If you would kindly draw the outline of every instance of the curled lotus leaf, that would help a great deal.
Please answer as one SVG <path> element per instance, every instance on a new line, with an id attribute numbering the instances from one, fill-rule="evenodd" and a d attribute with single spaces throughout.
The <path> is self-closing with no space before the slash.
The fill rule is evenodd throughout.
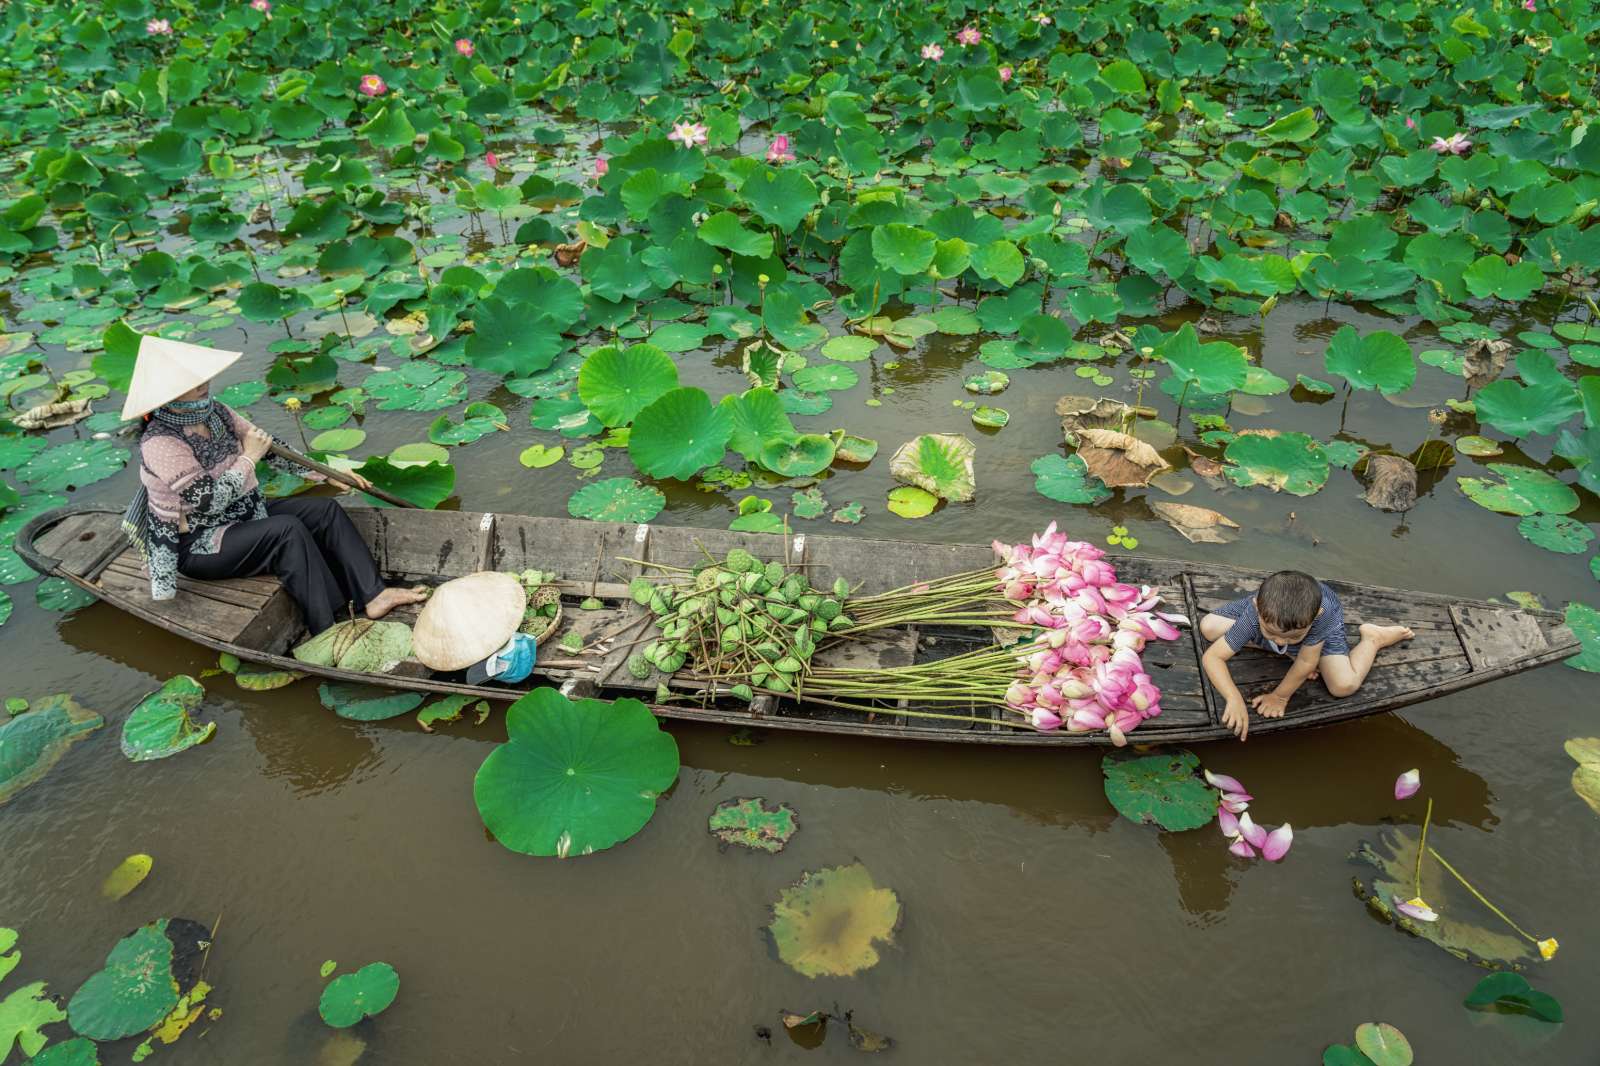
<path id="1" fill-rule="evenodd" d="M 1229 543 L 1238 538 L 1239 525 L 1225 515 L 1207 508 L 1168 501 L 1154 501 L 1150 505 L 1157 515 L 1187 540 L 1193 543 Z"/>
<path id="2" fill-rule="evenodd" d="M 70 746 L 105 724 L 101 716 L 80 706 L 68 694 L 58 694 L 36 700 L 31 710 L 11 718 L 0 726 L 0 806 L 42 777 L 62 758 Z"/>
<path id="3" fill-rule="evenodd" d="M 1089 473 L 1108 487 L 1145 486 L 1156 474 L 1169 470 L 1170 466 L 1151 445 L 1130 434 L 1110 429 L 1083 428 L 1079 430 L 1077 455 L 1082 459 Z"/>
<path id="4" fill-rule="evenodd" d="M 1571 782 L 1575 793 L 1596 812 L 1600 815 L 1600 738 L 1575 738 L 1567 741 L 1564 746 L 1566 751 L 1579 765 L 1573 772 Z"/>
<path id="5" fill-rule="evenodd" d="M 890 472 L 897 480 L 922 489 L 944 500 L 955 502 L 971 500 L 975 494 L 975 479 L 973 463 L 976 452 L 976 445 L 964 435 L 938 433 L 921 435 L 902 445 L 891 458 Z"/>
<path id="6" fill-rule="evenodd" d="M 829 436 L 818 434 L 798 434 L 789 439 L 770 442 L 761 451 L 761 465 L 772 471 L 785 477 L 801 477 L 819 473 L 831 464 L 836 454 L 835 444 Z"/>
<path id="7" fill-rule="evenodd" d="M 153 868 L 153 857 L 141 853 L 128 856 L 112 872 L 102 884 L 102 894 L 106 899 L 117 900 L 122 899 L 143 883 Z"/>
<path id="8" fill-rule="evenodd" d="M 538 688 L 519 699 L 506 712 L 508 741 L 491 752 L 476 773 L 473 798 L 488 831 L 506 848 L 524 854 L 566 858 L 604 850 L 637 834 L 652 817 L 658 797 L 676 781 L 680 766 L 677 744 L 642 702 L 630 698 L 608 703 L 592 699 L 571 700 L 552 688 Z"/>
<path id="9" fill-rule="evenodd" d="M 381 721 L 407 714 L 419 707 L 424 699 L 422 693 L 398 691 L 375 686 L 342 682 L 324 682 L 318 687 L 319 700 L 325 708 L 334 711 L 339 717 L 355 721 Z"/>
<path id="10" fill-rule="evenodd" d="M 366 673 L 387 673 L 411 654 L 411 628 L 403 622 L 363 619 L 353 619 L 338 623 L 294 648 L 292 654 L 299 661 L 311 666 L 329 667 Z"/>
<path id="11" fill-rule="evenodd" d="M 736 845 L 750 849 L 774 853 L 782 851 L 799 827 L 796 812 L 785 803 L 771 804 L 759 797 L 731 799 L 718 804 L 708 821 L 709 831 L 725 845 Z"/>
<path id="12" fill-rule="evenodd" d="M 184 919 L 161 919 L 135 930 L 112 948 L 102 969 L 88 978 L 73 995 L 67 1007 L 69 1024 L 76 1033 L 100 1042 L 118 1040 L 151 1029 L 169 1014 L 186 988 L 194 985 L 198 977 L 200 956 L 210 936 L 205 927 Z"/>
<path id="13" fill-rule="evenodd" d="M 1228 443 L 1224 456 L 1232 464 L 1226 468 L 1227 476 L 1239 486 L 1264 485 L 1275 491 L 1283 490 L 1298 496 L 1312 495 L 1325 485 L 1330 474 L 1330 463 L 1323 447 L 1306 433 L 1289 432 L 1269 435 L 1262 433 L 1241 434 Z"/>
<path id="14" fill-rule="evenodd" d="M 880 961 L 879 947 L 891 944 L 902 915 L 902 906 L 894 891 L 877 885 L 864 865 L 856 864 L 807 872 L 796 884 L 785 889 L 774 907 L 774 917 L 769 929 L 781 960 L 806 977 L 847 977 L 869 969 Z"/>
<path id="15" fill-rule="evenodd" d="M 210 740 L 216 732 L 216 722 L 197 724 L 190 715 L 204 699 L 205 690 L 197 680 L 187 675 L 177 675 L 141 701 L 124 721 L 121 745 L 123 754 L 132 761 L 150 761 L 169 757 Z"/>
<path id="16" fill-rule="evenodd" d="M 374 1017 L 388 1008 L 396 998 L 400 987 L 400 978 L 394 967 L 385 962 L 374 962 L 362 967 L 357 971 L 337 977 L 324 988 L 319 1003 L 319 1013 L 325 1023 L 334 1028 L 348 1028 L 369 1017 Z"/>
<path id="17" fill-rule="evenodd" d="M 1184 831 L 1205 826 L 1215 817 L 1217 806 L 1216 794 L 1198 774 L 1199 760 L 1192 752 L 1181 750 L 1140 756 L 1129 756 L 1117 751 L 1106 755 L 1102 761 L 1105 794 L 1119 813 L 1137 823 L 1156 824 L 1169 831 Z"/>

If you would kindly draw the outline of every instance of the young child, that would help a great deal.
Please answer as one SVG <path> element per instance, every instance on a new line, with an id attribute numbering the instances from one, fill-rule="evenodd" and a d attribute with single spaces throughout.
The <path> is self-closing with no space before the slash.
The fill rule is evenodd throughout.
<path id="1" fill-rule="evenodd" d="M 1263 580 L 1256 594 L 1233 601 L 1201 619 L 1200 633 L 1213 642 L 1202 657 L 1206 676 L 1227 701 L 1222 721 L 1242 740 L 1248 735 L 1249 719 L 1245 701 L 1231 677 L 1226 662 L 1246 646 L 1260 647 L 1295 659 L 1276 689 L 1251 699 L 1251 704 L 1264 718 L 1281 718 L 1291 697 L 1305 681 L 1321 676 L 1330 695 L 1341 698 L 1354 694 L 1363 683 L 1381 649 L 1414 636 L 1407 626 L 1360 625 L 1361 639 L 1353 650 L 1347 643 L 1342 606 L 1333 590 L 1301 571 L 1280 571 Z"/>

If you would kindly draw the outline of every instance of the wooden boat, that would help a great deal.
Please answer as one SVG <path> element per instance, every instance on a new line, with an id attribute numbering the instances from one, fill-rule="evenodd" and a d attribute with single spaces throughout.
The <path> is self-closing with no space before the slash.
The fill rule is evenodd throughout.
<path id="1" fill-rule="evenodd" d="M 288 650 L 306 636 L 297 608 L 274 578 L 200 582 L 181 579 L 175 600 L 152 602 L 142 561 L 121 536 L 118 511 L 83 505 L 41 514 L 19 531 L 14 548 L 36 571 L 68 580 L 138 619 L 240 659 L 328 678 L 410 690 L 508 700 L 537 685 L 556 685 L 569 694 L 642 698 L 664 717 L 732 725 L 871 736 L 1038 747 L 1108 744 L 1106 734 L 1037 733 L 1010 725 L 997 705 L 958 709 L 983 722 L 952 722 L 908 715 L 919 708 L 889 701 L 872 715 L 762 694 L 748 705 L 683 675 L 635 678 L 625 663 L 649 625 L 626 585 L 648 569 L 627 559 L 686 566 L 737 547 L 803 570 L 817 588 L 844 577 L 867 595 L 994 564 L 989 546 L 921 544 L 797 533 L 789 536 L 470 512 L 348 508 L 382 569 L 393 582 L 435 582 L 483 569 L 555 571 L 565 604 L 562 631 L 579 633 L 587 653 L 544 662 L 523 687 L 467 685 L 461 675 L 437 675 L 413 661 L 384 676 L 305 667 Z M 1353 697 L 1335 700 L 1318 681 L 1304 685 L 1280 720 L 1253 719 L 1251 736 L 1326 724 L 1404 707 L 1567 658 L 1581 647 L 1558 613 L 1330 580 L 1343 601 L 1352 644 L 1360 622 L 1405 622 L 1416 639 L 1385 650 L 1363 688 Z M 1221 702 L 1199 668 L 1203 644 L 1192 630 L 1175 642 L 1151 642 L 1143 657 L 1162 693 L 1162 713 L 1140 725 L 1134 739 L 1146 743 L 1232 739 L 1220 722 Z M 1194 619 L 1257 586 L 1264 572 L 1213 564 L 1109 555 L 1122 580 L 1159 586 L 1169 604 Z M 908 626 L 818 652 L 835 664 L 896 666 L 937 659 L 990 642 L 983 630 Z M 1247 696 L 1272 688 L 1287 667 L 1284 659 L 1248 649 L 1231 662 L 1232 674 Z M 599 599 L 601 609 L 579 609 L 579 602 Z"/>

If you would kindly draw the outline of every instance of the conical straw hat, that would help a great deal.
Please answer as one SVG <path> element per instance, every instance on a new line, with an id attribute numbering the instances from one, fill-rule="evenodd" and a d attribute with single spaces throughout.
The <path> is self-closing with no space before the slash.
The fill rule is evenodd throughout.
<path id="1" fill-rule="evenodd" d="M 201 384 L 210 381 L 240 358 L 242 352 L 226 351 L 148 335 L 142 338 L 122 418 L 127 420 L 139 417 L 173 400 Z"/>
<path id="2" fill-rule="evenodd" d="M 437 588 L 422 609 L 413 628 L 412 654 L 431 670 L 446 672 L 464 669 L 503 647 L 522 624 L 526 602 L 526 593 L 517 578 L 505 573 L 483 571 L 449 581 Z"/>

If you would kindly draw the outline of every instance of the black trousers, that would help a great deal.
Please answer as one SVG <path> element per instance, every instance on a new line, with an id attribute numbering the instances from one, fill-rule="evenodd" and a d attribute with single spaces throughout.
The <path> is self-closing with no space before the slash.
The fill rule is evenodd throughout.
<path id="1" fill-rule="evenodd" d="M 203 581 L 270 573 L 278 577 L 301 609 L 310 632 L 316 635 L 339 620 L 349 602 L 360 610 L 385 587 L 374 560 L 351 520 L 334 499 L 325 497 L 276 499 L 267 502 L 268 518 L 237 523 L 226 530 L 216 554 L 193 554 L 187 551 L 187 535 L 180 542 L 179 573 Z"/>

